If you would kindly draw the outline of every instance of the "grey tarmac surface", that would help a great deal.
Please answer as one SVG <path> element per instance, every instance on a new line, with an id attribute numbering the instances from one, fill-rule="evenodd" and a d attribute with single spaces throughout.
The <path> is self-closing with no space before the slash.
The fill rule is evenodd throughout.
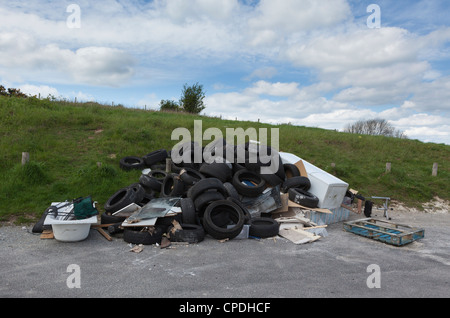
<path id="1" fill-rule="evenodd" d="M 208 236 L 202 243 L 187 246 L 177 245 L 164 249 L 157 246 L 145 246 L 141 253 L 130 252 L 131 248 L 120 236 L 113 237 L 113 241 L 108 241 L 92 228 L 88 238 L 82 242 L 68 243 L 40 239 L 39 235 L 30 233 L 32 226 L 0 226 L 0 297 L 5 298 L 184 298 L 192 299 L 211 298 L 434 298 L 450 298 L 450 214 L 402 213 L 393 211 L 389 214 L 394 222 L 425 228 L 425 238 L 402 247 L 396 247 L 343 231 L 343 222 L 329 225 L 327 229 L 328 235 L 313 243 L 297 245 L 281 237 L 259 240 L 233 240 L 221 243 Z M 372 272 L 366 270 L 371 263 L 380 267 L 380 288 L 368 288 L 367 281 Z M 80 288 L 69 288 L 72 272 L 67 269 L 70 264 L 77 264 L 80 270 Z M 352 214 L 349 220 L 362 219 L 363 215 Z M 374 217 L 384 220 L 382 212 Z"/>

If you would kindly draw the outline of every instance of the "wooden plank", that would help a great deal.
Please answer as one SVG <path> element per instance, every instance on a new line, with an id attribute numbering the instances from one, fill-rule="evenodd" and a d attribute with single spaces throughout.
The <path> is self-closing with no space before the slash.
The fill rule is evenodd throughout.
<path id="1" fill-rule="evenodd" d="M 40 239 L 54 239 L 54 235 L 52 230 L 43 230 L 43 231 L 40 236 Z"/>
<path id="2" fill-rule="evenodd" d="M 320 208 L 311 208 L 300 205 L 290 200 L 288 202 L 288 206 L 291 207 L 297 207 L 305 210 L 309 210 L 321 213 L 332 214 L 334 214 L 330 211 L 332 210 Z"/>
<path id="3" fill-rule="evenodd" d="M 99 233 L 103 236 L 109 241 L 112 241 L 112 239 L 110 235 L 106 233 L 103 229 L 98 227 L 99 228 L 96 228 Z"/>

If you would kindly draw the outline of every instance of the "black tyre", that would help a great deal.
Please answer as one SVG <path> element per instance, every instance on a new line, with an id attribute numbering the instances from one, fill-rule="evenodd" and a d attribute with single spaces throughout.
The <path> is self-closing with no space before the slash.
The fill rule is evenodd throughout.
<path id="1" fill-rule="evenodd" d="M 155 227 L 158 227 L 162 229 L 164 233 L 167 233 L 169 227 L 173 225 L 173 222 L 174 220 L 178 222 L 178 223 L 182 223 L 182 216 L 179 212 L 177 215 L 171 216 L 161 217 L 157 218 L 155 225 Z"/>
<path id="2" fill-rule="evenodd" d="M 51 207 L 50 207 L 46 209 L 39 220 L 34 225 L 32 229 L 32 233 L 41 233 L 45 230 L 51 230 L 53 226 L 49 225 L 44 225 L 45 220 L 48 214 L 55 208 Z"/>
<path id="3" fill-rule="evenodd" d="M 318 207 L 319 200 L 316 196 L 308 192 L 303 189 L 295 188 L 291 188 L 288 192 L 289 200 L 290 200 L 296 203 L 305 207 L 314 208 Z"/>
<path id="4" fill-rule="evenodd" d="M 203 174 L 208 177 L 216 178 L 223 182 L 226 182 L 231 179 L 232 175 L 232 169 L 227 165 L 229 164 L 218 162 L 214 162 L 209 164 L 207 163 L 203 163 L 200 167 L 199 172 Z"/>
<path id="5" fill-rule="evenodd" d="M 108 227 L 107 229 L 109 234 L 113 235 L 116 234 L 123 233 L 124 230 L 123 227 L 121 227 L 122 222 L 118 222 L 120 223 L 116 223 L 109 226 Z"/>
<path id="6" fill-rule="evenodd" d="M 168 153 L 165 149 L 161 149 L 152 152 L 148 154 L 143 157 L 144 162 L 147 167 L 150 167 L 154 165 L 162 162 L 165 161 L 166 158 L 168 158 Z"/>
<path id="7" fill-rule="evenodd" d="M 259 218 L 254 218 L 250 220 L 249 235 L 252 236 L 261 238 L 265 238 L 272 237 L 278 235 L 279 231 L 279 223 L 275 220 L 271 218 L 265 217 L 257 217 Z"/>
<path id="8" fill-rule="evenodd" d="M 101 224 L 114 224 L 121 223 L 126 220 L 126 217 L 120 217 L 109 214 L 106 212 L 104 213 L 102 213 L 100 217 L 101 219 Z"/>
<path id="9" fill-rule="evenodd" d="M 269 186 L 274 187 L 283 183 L 284 181 L 278 175 L 274 174 L 263 174 L 259 175 L 264 179 Z"/>
<path id="10" fill-rule="evenodd" d="M 215 201 L 224 200 L 225 198 L 223 194 L 219 192 L 215 191 L 205 191 L 196 198 L 194 202 L 195 208 L 199 213 L 200 218 L 201 217 L 203 216 L 203 212 L 206 207 L 206 206 Z"/>
<path id="11" fill-rule="evenodd" d="M 167 175 L 168 173 L 163 170 L 159 169 L 153 169 L 147 174 L 151 177 L 156 179 L 162 183 L 164 179 Z"/>
<path id="12" fill-rule="evenodd" d="M 206 191 L 211 190 L 215 190 L 222 193 L 226 197 L 227 193 L 223 183 L 219 179 L 215 178 L 206 178 L 199 181 L 194 185 L 191 187 L 187 193 L 188 198 L 189 197 L 194 201 L 201 194 Z"/>
<path id="13" fill-rule="evenodd" d="M 175 197 L 182 196 L 185 190 L 185 186 L 183 182 L 180 178 L 178 174 L 168 174 L 165 178 L 162 184 L 161 189 L 161 196 L 166 197 Z"/>
<path id="14" fill-rule="evenodd" d="M 141 203 L 144 198 L 146 194 L 145 188 L 139 183 L 135 183 L 129 186 L 129 188 L 130 188 L 135 192 L 136 196 L 134 203 L 138 204 Z"/>
<path id="15" fill-rule="evenodd" d="M 290 188 L 295 188 L 302 189 L 306 191 L 310 190 L 311 184 L 309 178 L 301 176 L 295 176 L 297 177 L 292 177 L 287 179 L 283 183 L 281 187 L 281 192 L 286 193 L 287 193 Z"/>
<path id="16" fill-rule="evenodd" d="M 194 204 L 194 203 L 191 198 L 182 198 L 180 201 L 180 205 L 182 213 L 182 222 L 185 224 L 196 224 L 196 210 Z"/>
<path id="17" fill-rule="evenodd" d="M 238 193 L 244 196 L 249 197 L 255 197 L 260 195 L 264 191 L 266 184 L 265 180 L 258 174 L 252 171 L 246 170 L 238 170 L 233 177 L 233 185 L 236 189 Z"/>
<path id="18" fill-rule="evenodd" d="M 152 190 L 157 192 L 161 192 L 162 185 L 162 181 L 149 175 L 143 174 L 139 177 L 139 182 L 144 188 L 148 190 Z"/>
<path id="19" fill-rule="evenodd" d="M 290 178 L 300 176 L 300 172 L 298 168 L 293 164 L 285 163 L 287 164 L 283 164 L 283 166 L 285 173 L 286 178 Z"/>
<path id="20" fill-rule="evenodd" d="M 283 164 L 281 157 L 281 156 L 278 155 L 278 159 L 279 161 L 278 166 L 278 170 L 275 174 L 283 181 L 285 181 L 286 177 L 286 175 Z"/>
<path id="21" fill-rule="evenodd" d="M 163 231 L 160 227 L 154 227 L 150 229 L 145 228 L 133 227 L 128 227 L 130 228 L 125 227 L 123 234 L 123 240 L 128 243 L 137 244 L 148 245 L 152 245 L 157 243 L 160 244 L 162 239 Z"/>
<path id="22" fill-rule="evenodd" d="M 232 183 L 227 182 L 223 184 L 227 192 L 227 194 L 226 198 L 231 197 L 237 200 L 239 200 L 239 194 L 236 189 L 233 185 Z"/>
<path id="23" fill-rule="evenodd" d="M 203 174 L 196 170 L 188 168 L 182 168 L 179 174 L 181 176 L 180 177 L 187 186 L 191 186 L 202 179 L 206 178 L 205 177 Z"/>
<path id="24" fill-rule="evenodd" d="M 183 229 L 173 230 L 173 226 L 169 228 L 168 233 L 168 237 L 170 241 L 175 242 L 185 242 L 193 244 L 198 243 L 204 240 L 205 236 L 205 232 L 202 226 L 194 224 L 186 224 L 182 223 L 180 225 Z"/>
<path id="25" fill-rule="evenodd" d="M 128 188 L 125 188 L 121 189 L 111 196 L 105 204 L 104 207 L 105 211 L 109 213 L 113 213 L 135 202 L 136 200 L 136 192 L 131 188 L 126 187 Z"/>
<path id="26" fill-rule="evenodd" d="M 155 193 L 147 192 L 145 192 L 143 199 L 138 203 L 137 204 L 142 207 L 148 203 L 155 198 Z"/>
<path id="27" fill-rule="evenodd" d="M 132 156 L 128 156 L 123 158 L 120 160 L 120 168 L 126 171 L 134 170 L 135 169 L 142 169 L 145 167 L 144 160 L 140 157 Z"/>
<path id="28" fill-rule="evenodd" d="M 220 201 L 216 201 L 212 203 L 206 208 L 203 219 L 203 226 L 205 231 L 215 239 L 232 239 L 239 235 L 243 228 L 245 218 L 242 209 L 236 204 L 228 200 L 222 200 Z M 231 221 L 227 224 L 219 224 L 214 220 L 220 219 L 222 220 L 225 217 Z"/>
<path id="29" fill-rule="evenodd" d="M 226 199 L 238 205 L 242 210 L 244 214 L 244 224 L 248 224 L 251 218 L 252 218 L 250 213 L 248 210 L 241 201 L 232 197 L 229 197 Z"/>

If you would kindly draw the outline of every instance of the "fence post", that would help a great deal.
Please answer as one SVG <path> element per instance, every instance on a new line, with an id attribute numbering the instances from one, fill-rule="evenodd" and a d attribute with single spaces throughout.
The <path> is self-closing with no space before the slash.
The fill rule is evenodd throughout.
<path id="1" fill-rule="evenodd" d="M 386 173 L 390 173 L 391 171 L 391 163 L 389 162 L 387 163 L 386 164 Z"/>
<path id="2" fill-rule="evenodd" d="M 30 159 L 30 156 L 28 152 L 22 152 L 22 158 L 21 162 L 23 166 L 24 165 L 28 163 Z"/>
<path id="3" fill-rule="evenodd" d="M 432 172 L 432 176 L 437 176 L 438 168 L 438 163 L 434 163 L 433 165 Z"/>

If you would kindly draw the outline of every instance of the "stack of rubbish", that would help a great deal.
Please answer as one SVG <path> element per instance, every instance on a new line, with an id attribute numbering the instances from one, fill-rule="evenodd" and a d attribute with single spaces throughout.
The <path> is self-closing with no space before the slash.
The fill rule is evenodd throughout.
<path id="1" fill-rule="evenodd" d="M 104 205 L 105 212 L 101 215 L 101 223 L 111 235 L 120 234 L 127 243 L 149 245 L 154 244 L 169 245 L 173 242 L 192 243 L 199 243 L 208 235 L 213 238 L 222 241 L 234 239 L 263 238 L 282 236 L 297 244 L 314 241 L 326 234 L 327 222 L 321 219 L 312 222 L 312 217 L 317 213 L 334 214 L 329 208 L 339 208 L 349 185 L 337 179 L 337 186 L 330 186 L 330 181 L 324 188 L 321 184 L 324 180 L 321 170 L 306 170 L 313 166 L 293 155 L 274 151 L 268 146 L 253 142 L 248 142 L 242 145 L 231 145 L 222 139 L 202 148 L 194 142 L 183 143 L 170 151 L 163 149 L 154 151 L 142 157 L 136 156 L 123 157 L 120 161 L 120 167 L 125 170 L 142 170 L 141 176 L 136 182 L 115 192 Z M 200 163 L 196 154 L 200 150 Z M 333 202 L 330 206 L 326 206 L 331 198 Z M 325 173 L 325 179 L 331 177 Z"/>

